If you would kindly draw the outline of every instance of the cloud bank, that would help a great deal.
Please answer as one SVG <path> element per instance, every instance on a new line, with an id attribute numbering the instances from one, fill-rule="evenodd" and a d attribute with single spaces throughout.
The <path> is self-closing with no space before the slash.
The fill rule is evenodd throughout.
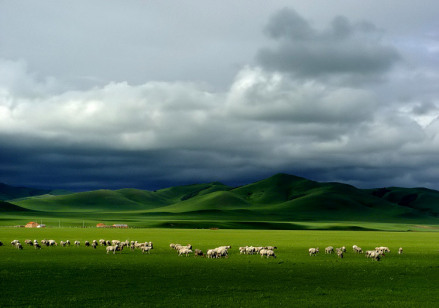
<path id="1" fill-rule="evenodd" d="M 279 172 L 287 172 L 322 181 L 343 181 L 362 187 L 373 187 L 390 185 L 439 187 L 435 163 L 439 147 L 438 103 L 435 88 L 439 75 L 436 71 L 409 67 L 405 53 L 386 40 L 385 32 L 369 22 L 354 22 L 343 16 L 336 17 L 324 28 L 318 29 L 294 10 L 284 8 L 273 15 L 264 29 L 273 44 L 255 52 L 255 63 L 240 68 L 230 86 L 223 90 L 214 90 L 202 83 L 149 81 L 139 84 L 113 82 L 87 89 L 69 90 L 67 85 L 53 77 L 42 77 L 30 70 L 24 61 L 0 60 L 0 173 L 4 182 L 35 186 L 79 189 L 134 187 L 154 189 L 172 185 L 218 180 L 233 185 L 245 184 Z M 422 90 L 412 86 L 414 80 L 422 80 Z"/>

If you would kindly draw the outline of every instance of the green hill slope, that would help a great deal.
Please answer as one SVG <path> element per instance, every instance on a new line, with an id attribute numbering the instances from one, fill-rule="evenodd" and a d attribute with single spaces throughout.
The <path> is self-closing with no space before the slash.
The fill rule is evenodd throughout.
<path id="1" fill-rule="evenodd" d="M 204 195 L 218 191 L 231 189 L 229 187 L 219 183 L 213 183 L 209 184 L 201 184 L 181 186 L 164 189 L 154 192 L 135 189 L 123 189 L 114 191 L 110 190 L 102 190 L 69 194 L 60 196 L 46 195 L 17 199 L 11 202 L 23 208 L 41 211 L 56 212 L 70 212 L 93 211 L 116 212 L 147 210 L 170 205 L 179 202 L 190 199 L 198 195 Z"/>
<path id="2" fill-rule="evenodd" d="M 28 212 L 31 210 L 26 209 L 10 203 L 2 201 L 0 201 L 0 212 Z"/>
<path id="3" fill-rule="evenodd" d="M 50 190 L 46 190 L 38 189 L 23 187 L 16 187 L 0 183 L 0 200 L 4 201 L 19 198 L 46 194 L 50 193 Z"/>
<path id="4" fill-rule="evenodd" d="M 163 217 L 177 219 L 189 219 L 199 220 L 208 219 L 276 221 L 372 221 L 376 222 L 417 221 L 436 221 L 439 216 L 439 192 L 422 188 L 416 189 L 392 188 L 365 190 L 341 183 L 322 183 L 287 174 L 278 174 L 269 178 L 243 186 L 235 188 L 219 183 L 196 184 L 172 187 L 155 191 L 148 191 L 135 189 L 107 190 L 92 191 L 59 196 L 45 195 L 30 197 L 8 201 L 22 208 L 39 211 L 65 213 L 95 212 L 104 215 L 104 213 L 127 213 L 145 218 Z"/>
<path id="5" fill-rule="evenodd" d="M 405 207 L 417 210 L 426 214 L 431 215 L 437 217 L 439 216 L 439 191 L 429 189 L 425 188 L 407 188 L 392 187 L 388 188 L 381 188 L 377 189 L 365 190 L 370 194 L 392 203 L 397 204 L 402 207 Z"/>
<path id="6" fill-rule="evenodd" d="M 206 194 L 202 194 L 165 207 L 157 208 L 152 211 L 156 212 L 158 211 L 162 212 L 181 213 L 186 212 L 209 211 L 215 210 L 216 211 L 231 210 L 244 209 L 248 209 L 252 205 L 246 201 L 238 195 L 228 191 L 216 191 Z"/>

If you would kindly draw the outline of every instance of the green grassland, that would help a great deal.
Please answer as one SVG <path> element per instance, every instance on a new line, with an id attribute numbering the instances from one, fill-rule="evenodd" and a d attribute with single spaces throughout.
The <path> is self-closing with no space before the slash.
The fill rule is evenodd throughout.
<path id="1" fill-rule="evenodd" d="M 46 193 L 39 195 L 28 196 L 31 190 L 3 188 L 2 194 L 19 197 L 0 203 L 0 226 L 22 225 L 32 220 L 42 221 L 49 226 L 93 226 L 100 222 L 109 224 L 118 223 L 126 223 L 134 227 L 223 228 L 262 229 L 306 229 L 389 230 L 388 225 L 400 226 L 394 230 L 413 230 L 413 226 L 420 225 L 432 226 L 439 225 L 439 191 L 422 188 L 395 188 L 361 189 L 341 183 L 322 183 L 287 174 L 278 174 L 269 178 L 240 187 L 232 187 L 216 182 L 172 187 L 155 191 L 149 191 L 136 189 L 104 190 L 62 194 Z"/>
<path id="2" fill-rule="evenodd" d="M 387 232 L 283 230 L 245 230 L 133 229 L 61 228 L 33 229 L 11 228 L 1 227 L 0 239 L 5 245 L 0 248 L 0 306 L 61 306 L 65 307 L 90 306 L 153 306 L 174 307 L 203 306 L 240 307 L 307 306 L 374 307 L 386 306 L 419 307 L 435 307 L 439 298 L 439 232 Z M 95 250 L 85 247 L 43 247 L 40 251 L 26 245 L 21 252 L 8 244 L 12 239 L 45 239 L 83 241 L 103 238 L 125 240 L 151 241 L 155 244 L 150 256 L 137 251 L 124 250 L 116 255 L 107 255 L 103 246 Z M 178 257 L 175 251 L 169 248 L 170 242 L 185 244 L 189 243 L 203 251 L 222 245 L 232 245 L 228 259 L 211 259 L 191 257 Z M 268 259 L 255 255 L 240 255 L 237 247 L 247 245 L 276 245 L 277 259 Z M 360 245 L 364 250 L 381 245 L 389 246 L 392 251 L 379 262 L 373 261 L 351 251 L 352 244 Z M 349 249 L 343 259 L 322 253 L 311 258 L 307 252 L 309 247 L 320 247 L 321 252 L 328 245 L 336 247 L 344 245 Z M 404 254 L 399 255 L 395 252 L 400 246 L 404 248 Z"/>

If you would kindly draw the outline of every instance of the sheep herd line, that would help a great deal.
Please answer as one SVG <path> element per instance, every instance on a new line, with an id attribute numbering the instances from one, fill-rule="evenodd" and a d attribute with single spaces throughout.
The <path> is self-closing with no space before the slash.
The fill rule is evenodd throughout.
<path id="1" fill-rule="evenodd" d="M 122 251 L 125 247 L 133 251 L 137 249 L 141 250 L 142 254 L 149 253 L 154 247 L 153 243 L 149 241 L 142 242 L 134 241 L 107 240 L 101 239 L 99 240 L 85 241 L 84 245 L 95 249 L 99 246 L 105 246 L 107 254 L 111 253 L 115 254 L 119 251 Z M 191 244 L 184 245 L 171 243 L 170 248 L 177 251 L 178 256 L 187 256 L 191 255 L 210 258 L 227 258 L 229 254 L 230 245 L 210 249 L 205 253 L 199 249 L 193 249 Z M 257 254 L 262 257 L 271 258 L 276 258 L 275 250 L 278 248 L 275 246 L 244 246 L 239 248 L 240 254 L 245 254 L 250 255 Z M 60 246 L 65 247 L 73 245 L 69 240 L 57 242 L 54 240 L 49 240 L 43 239 L 42 241 L 25 239 L 24 244 L 33 247 L 36 249 L 41 249 L 43 245 L 47 247 L 54 246 Z M 372 250 L 366 250 L 363 255 L 376 261 L 380 261 L 386 253 L 390 253 L 390 248 L 383 246 L 379 246 Z M 325 247 L 325 254 L 335 254 L 342 259 L 346 251 L 346 247 L 335 248 L 332 246 Z M 10 244 L 21 251 L 24 245 L 18 240 L 12 240 Z M 319 252 L 319 247 L 315 248 L 309 248 L 308 252 L 310 256 L 316 256 Z M 363 249 L 357 245 L 353 245 L 352 249 L 354 253 L 363 254 Z M 72 242 L 74 246 L 80 246 L 81 242 L 77 240 Z M 403 254 L 403 247 L 398 248 L 398 254 Z M 5 245 L 0 240 L 0 247 Z"/>
<path id="2" fill-rule="evenodd" d="M 371 259 L 376 261 L 380 261 L 383 256 L 385 256 L 385 253 L 390 253 L 390 249 L 389 248 L 384 246 L 379 246 L 381 247 L 375 247 L 375 249 L 371 250 L 366 250 L 365 253 L 366 258 L 371 258 Z M 346 248 L 347 247 L 343 246 L 339 248 L 335 248 L 335 251 L 333 246 L 329 246 L 325 248 L 325 254 L 331 254 L 335 252 L 339 258 L 343 258 L 345 251 L 346 253 Z M 309 255 L 311 256 L 315 256 L 319 253 L 319 249 L 318 247 L 316 248 L 309 248 Z M 363 252 L 362 248 L 356 245 L 353 245 L 352 248 L 355 253 L 362 254 Z M 403 253 L 403 249 L 401 246 L 398 250 L 398 254 L 402 254 Z"/>

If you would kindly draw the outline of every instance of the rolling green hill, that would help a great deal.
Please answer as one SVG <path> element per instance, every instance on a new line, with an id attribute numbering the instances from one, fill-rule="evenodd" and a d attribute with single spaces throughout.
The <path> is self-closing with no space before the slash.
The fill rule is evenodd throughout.
<path id="1" fill-rule="evenodd" d="M 235 221 L 273 221 L 280 222 L 303 221 L 358 221 L 381 222 L 424 222 L 439 223 L 439 192 L 422 188 L 411 189 L 403 188 L 384 188 L 363 190 L 350 185 L 339 183 L 322 183 L 287 174 L 278 174 L 269 178 L 250 184 L 235 188 L 217 182 L 211 183 L 179 186 L 153 191 L 131 189 L 90 191 L 57 196 L 48 194 L 17 199 L 9 202 L 15 205 L 18 212 L 19 208 L 57 215 L 76 215 L 87 213 L 104 218 L 127 217 L 134 221 L 143 219 L 178 220 L 210 221 L 217 219 Z"/>
<path id="2" fill-rule="evenodd" d="M 0 183 L 0 200 L 4 201 L 9 200 L 26 197 L 39 195 L 46 194 L 50 193 L 50 190 L 46 190 L 38 189 L 23 187 L 16 187 Z"/>

